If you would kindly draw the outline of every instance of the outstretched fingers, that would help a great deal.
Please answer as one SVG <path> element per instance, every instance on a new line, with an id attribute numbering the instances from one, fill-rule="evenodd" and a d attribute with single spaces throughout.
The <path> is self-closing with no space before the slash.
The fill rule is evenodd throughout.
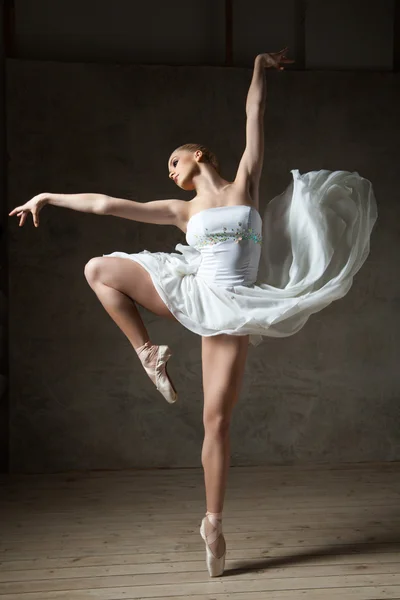
<path id="1" fill-rule="evenodd" d="M 285 47 L 285 48 L 278 52 L 274 53 L 270 53 L 266 56 L 269 56 L 270 61 L 271 65 L 279 70 L 283 70 L 285 68 L 280 64 L 291 64 L 295 62 L 293 59 L 288 59 L 286 56 L 287 50 L 288 52 L 288 47 Z"/>

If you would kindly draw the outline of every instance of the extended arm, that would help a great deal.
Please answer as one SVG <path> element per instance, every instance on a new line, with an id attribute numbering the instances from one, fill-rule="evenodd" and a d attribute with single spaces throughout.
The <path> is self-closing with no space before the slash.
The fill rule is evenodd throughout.
<path id="1" fill-rule="evenodd" d="M 110 215 L 146 223 L 161 224 L 175 224 L 176 218 L 187 204 L 183 201 L 173 199 L 149 201 L 144 203 L 100 194 L 88 194 L 47 194 L 48 203 L 54 205 L 84 212 L 105 215 Z"/>
<path id="2" fill-rule="evenodd" d="M 258 55 L 255 59 L 252 78 L 248 92 L 246 102 L 246 115 L 248 116 L 253 111 L 264 112 L 266 101 L 266 83 L 264 70 L 265 70 L 264 58 L 263 55 Z"/>
<path id="3" fill-rule="evenodd" d="M 95 193 L 69 194 L 41 193 L 30 200 L 24 205 L 15 208 L 8 214 L 20 216 L 20 226 L 23 225 L 29 213 L 32 213 L 34 225 L 39 226 L 39 213 L 45 204 L 49 204 L 78 211 L 102 215 L 110 215 L 142 222 L 157 224 L 168 224 L 180 227 L 187 217 L 187 202 L 179 200 L 159 200 L 142 203 Z"/>
<path id="4" fill-rule="evenodd" d="M 250 195 L 258 208 L 258 188 L 262 170 L 264 154 L 264 116 L 267 92 L 266 85 L 266 80 L 264 70 L 269 67 L 276 68 L 279 70 L 284 70 L 280 63 L 290 63 L 295 62 L 285 58 L 287 48 L 277 53 L 263 54 L 258 55 L 255 59 L 253 74 L 246 101 L 246 146 L 238 168 L 236 180 L 248 184 Z"/>
<path id="5" fill-rule="evenodd" d="M 146 202 L 145 203 L 106 196 L 103 205 L 102 214 L 105 214 L 147 223 L 171 225 L 181 226 L 187 218 L 187 202 L 175 199 L 157 200 Z"/>
<path id="6" fill-rule="evenodd" d="M 246 147 L 240 162 L 236 179 L 241 178 L 249 182 L 250 186 L 250 196 L 257 189 L 262 169 L 264 153 L 264 116 L 267 92 L 264 69 L 265 69 L 263 55 L 258 55 L 255 60 L 253 74 L 246 101 Z"/>

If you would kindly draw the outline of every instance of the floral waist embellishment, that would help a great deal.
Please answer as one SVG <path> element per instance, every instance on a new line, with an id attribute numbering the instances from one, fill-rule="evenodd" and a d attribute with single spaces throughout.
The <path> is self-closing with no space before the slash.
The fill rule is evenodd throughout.
<path id="1" fill-rule="evenodd" d="M 197 239 L 196 242 L 196 247 L 201 247 L 214 244 L 225 241 L 234 239 L 235 243 L 239 243 L 243 240 L 252 240 L 256 243 L 262 244 L 262 235 L 258 233 L 251 228 L 246 229 L 234 228 L 228 230 L 226 227 L 223 227 L 223 232 L 218 232 L 210 234 L 206 233 L 201 235 L 194 234 Z M 241 222 L 237 224 L 241 227 Z"/>

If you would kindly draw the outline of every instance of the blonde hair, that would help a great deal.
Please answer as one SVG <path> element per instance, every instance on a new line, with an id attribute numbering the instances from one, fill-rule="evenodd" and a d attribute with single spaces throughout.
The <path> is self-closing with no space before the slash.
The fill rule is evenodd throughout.
<path id="1" fill-rule="evenodd" d="M 215 154 L 210 150 L 206 147 L 200 144 L 194 144 L 188 143 L 190 144 L 185 144 L 181 146 L 176 149 L 178 151 L 182 150 L 186 150 L 191 152 L 195 152 L 199 149 L 203 154 L 205 162 L 209 163 L 214 167 L 218 174 L 220 174 L 220 166 L 217 158 Z"/>

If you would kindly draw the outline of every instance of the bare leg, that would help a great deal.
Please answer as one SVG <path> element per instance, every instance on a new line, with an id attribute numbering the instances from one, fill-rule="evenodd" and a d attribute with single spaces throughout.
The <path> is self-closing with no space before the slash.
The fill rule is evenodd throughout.
<path id="1" fill-rule="evenodd" d="M 149 341 L 149 335 L 134 301 L 140 304 L 155 314 L 176 320 L 164 303 L 155 289 L 150 276 L 139 264 L 128 259 L 116 257 L 97 257 L 90 260 L 85 267 L 85 277 L 107 312 L 125 335 L 135 349 Z"/>
<path id="2" fill-rule="evenodd" d="M 134 348 L 141 346 L 150 339 L 149 335 L 137 308 L 133 300 L 122 292 L 106 285 L 98 280 L 90 284 L 101 303 L 107 312 L 126 336 Z"/>
<path id="3" fill-rule="evenodd" d="M 177 392 L 167 372 L 167 362 L 172 354 L 168 346 L 164 344 L 160 346 L 152 343 L 136 306 L 135 301 L 153 313 L 177 321 L 160 297 L 147 271 L 138 263 L 127 258 L 113 257 L 97 257 L 90 260 L 85 267 L 85 276 L 105 309 L 129 340 L 146 372 L 159 391 L 169 403 L 175 402 L 178 397 Z"/>
<path id="4" fill-rule="evenodd" d="M 248 348 L 249 336 L 234 336 L 224 335 L 202 338 L 203 385 L 204 393 L 204 412 L 203 416 L 205 433 L 202 451 L 202 457 L 206 492 L 207 512 L 221 514 L 223 510 L 224 500 L 230 461 L 230 425 L 233 408 L 238 400 L 243 378 Z M 215 556 L 220 556 L 224 551 L 225 543 L 222 536 L 216 540 L 215 544 L 210 546 Z M 206 534 L 214 527 L 206 522 Z"/>

